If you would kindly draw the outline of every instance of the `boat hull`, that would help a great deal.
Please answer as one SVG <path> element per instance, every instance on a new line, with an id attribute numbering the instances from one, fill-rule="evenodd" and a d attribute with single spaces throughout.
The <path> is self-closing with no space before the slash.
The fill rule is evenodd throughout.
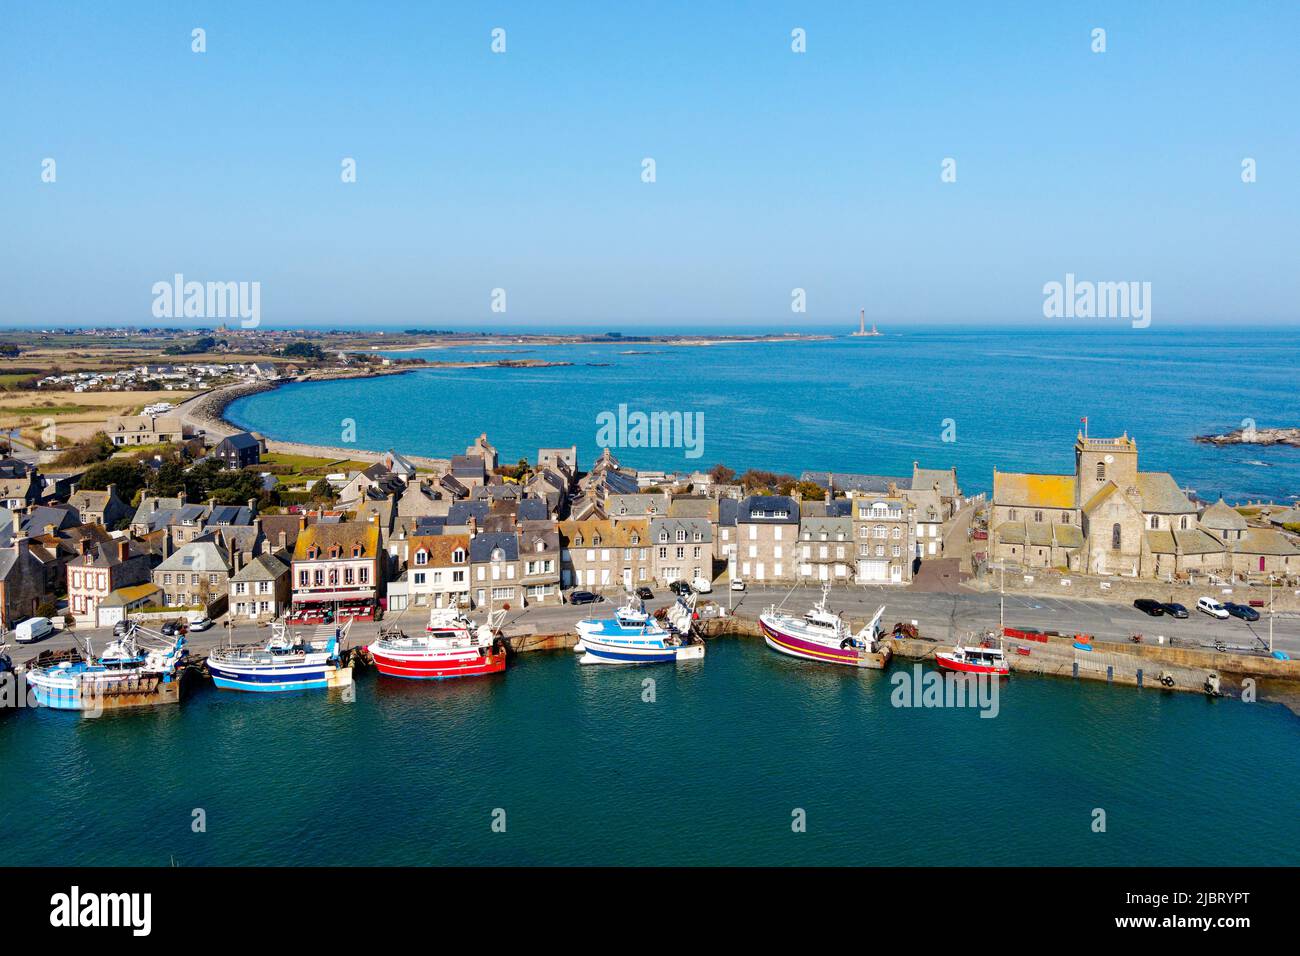
<path id="1" fill-rule="evenodd" d="M 1009 676 L 1009 667 L 1005 665 L 998 666 L 972 663 L 956 659 L 941 652 L 936 654 L 936 663 L 942 668 L 956 672 L 994 675 L 1001 676 Z"/>
<path id="2" fill-rule="evenodd" d="M 208 669 L 216 687 L 223 690 L 263 693 L 285 692 L 346 686 L 352 683 L 352 668 L 333 664 L 256 666 L 240 665 L 209 660 Z"/>
<path id="3" fill-rule="evenodd" d="M 679 661 L 703 659 L 705 650 L 703 642 L 674 647 L 656 646 L 650 643 L 638 644 L 630 642 L 613 642 L 595 641 L 588 635 L 583 642 L 586 653 L 580 662 L 586 664 L 631 664 L 671 663 Z"/>
<path id="4" fill-rule="evenodd" d="M 881 669 L 889 659 L 888 651 L 864 654 L 855 649 L 828 646 L 789 633 L 760 617 L 760 628 L 767 645 L 780 653 L 807 660 L 860 668 Z"/>
<path id="5" fill-rule="evenodd" d="M 381 675 L 403 679 L 428 680 L 481 676 L 503 672 L 507 665 L 507 656 L 505 651 L 460 658 L 441 656 L 396 655 L 377 651 L 372 646 L 371 653 L 377 669 Z"/>

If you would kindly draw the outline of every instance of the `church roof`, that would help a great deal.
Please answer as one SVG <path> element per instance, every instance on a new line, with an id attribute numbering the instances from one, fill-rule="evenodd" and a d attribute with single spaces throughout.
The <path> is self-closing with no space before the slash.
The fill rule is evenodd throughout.
<path id="1" fill-rule="evenodd" d="M 1233 543 L 1232 547 L 1235 552 L 1247 554 L 1289 556 L 1300 555 L 1300 550 L 1282 533 L 1271 529 L 1251 528 L 1244 538 Z"/>
<path id="2" fill-rule="evenodd" d="M 1075 477 L 1071 475 L 1054 475 L 995 472 L 993 502 L 998 505 L 1027 507 L 1070 508 L 1075 507 Z"/>
<path id="3" fill-rule="evenodd" d="M 1195 507 L 1170 474 L 1163 472 L 1139 472 L 1137 476 L 1137 486 L 1141 499 L 1143 513 L 1182 514 L 1190 514 L 1195 512 Z"/>
<path id="4" fill-rule="evenodd" d="M 1200 522 L 1204 527 L 1214 530 L 1244 530 L 1248 526 L 1244 517 L 1234 509 L 1227 505 L 1222 496 L 1218 501 L 1207 507 L 1200 517 Z"/>

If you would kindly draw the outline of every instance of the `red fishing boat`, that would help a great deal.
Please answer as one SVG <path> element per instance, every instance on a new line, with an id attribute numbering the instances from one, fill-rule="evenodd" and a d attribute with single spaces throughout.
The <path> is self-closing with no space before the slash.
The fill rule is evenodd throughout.
<path id="1" fill-rule="evenodd" d="M 476 627 L 458 611 L 451 609 L 433 609 L 425 635 L 409 635 L 399 632 L 382 635 L 368 648 L 379 672 L 386 676 L 410 679 L 437 679 L 485 675 L 503 671 L 507 665 L 506 645 L 498 632 L 500 620 L 504 612 L 495 612 L 488 623 Z"/>
<path id="2" fill-rule="evenodd" d="M 951 652 L 936 652 L 936 660 L 940 667 L 953 671 L 982 674 L 1009 675 L 1009 668 L 1004 651 L 1001 647 L 987 643 L 977 646 L 956 645 Z"/>

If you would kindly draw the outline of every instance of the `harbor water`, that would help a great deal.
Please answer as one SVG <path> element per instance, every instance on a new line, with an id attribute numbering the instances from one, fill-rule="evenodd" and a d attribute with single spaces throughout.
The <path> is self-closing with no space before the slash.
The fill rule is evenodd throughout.
<path id="1" fill-rule="evenodd" d="M 442 682 L 402 682 L 362 672 L 350 703 L 339 690 L 248 696 L 197 685 L 179 705 L 87 719 L 67 712 L 25 711 L 0 719 L 0 804 L 9 834 L 8 865 L 509 864 L 992 864 L 1045 865 L 1300 864 L 1300 835 L 1288 823 L 1300 785 L 1300 719 L 1282 706 L 1048 678 L 1014 677 L 1002 683 L 995 718 L 974 709 L 895 707 L 893 675 L 914 673 L 909 662 L 881 672 L 833 668 L 776 655 L 754 638 L 711 640 L 705 659 L 669 667 L 581 666 L 570 651 L 522 654 L 502 676 Z M 1093 832 L 1098 809 L 1105 813 L 1105 832 Z M 807 830 L 795 832 L 800 810 Z"/>

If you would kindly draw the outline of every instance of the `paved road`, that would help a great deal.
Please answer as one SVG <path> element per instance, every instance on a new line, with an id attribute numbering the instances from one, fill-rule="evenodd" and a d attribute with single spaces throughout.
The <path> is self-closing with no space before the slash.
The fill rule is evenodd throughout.
<path id="1" fill-rule="evenodd" d="M 1162 634 L 1184 646 L 1210 646 L 1219 639 L 1232 648 L 1266 648 L 1268 635 L 1267 616 L 1253 625 L 1234 619 L 1222 623 L 1195 612 L 1187 621 L 1148 617 L 1129 606 L 1086 600 L 1010 595 L 1005 596 L 1005 619 L 1008 626 L 1056 630 L 1063 634 L 1089 633 L 1099 640 L 1128 644 L 1131 634 L 1143 633 L 1149 641 Z M 870 617 L 881 604 L 887 605 L 883 621 L 887 627 L 898 621 L 916 621 L 922 635 L 947 644 L 998 626 L 1000 597 L 995 593 L 934 593 L 882 586 L 849 585 L 832 590 L 830 606 L 856 622 Z M 609 615 L 622 601 L 616 595 L 598 605 L 538 607 L 511 610 L 506 619 L 507 632 L 557 633 L 571 630 L 578 618 Z M 719 589 L 709 596 L 725 607 L 732 598 L 737 613 L 753 618 L 772 603 L 784 602 L 784 608 L 799 611 L 810 608 L 819 595 L 819 588 L 773 589 L 755 587 L 741 594 Z M 1300 658 L 1300 617 L 1278 617 L 1274 624 L 1275 647 Z M 15 663 L 27 661 L 43 650 L 73 647 L 73 638 L 60 633 L 35 645 L 19 646 L 10 641 Z M 189 644 L 194 654 L 227 640 L 227 631 L 222 623 L 207 632 L 190 635 Z M 413 610 L 387 618 L 386 623 L 417 631 L 424 623 L 424 615 Z M 269 630 L 247 625 L 233 629 L 234 643 L 250 643 L 265 640 Z M 367 643 L 377 633 L 378 625 L 357 623 L 351 628 L 349 644 Z M 87 631 L 96 650 L 111 636 L 108 628 Z M 648 605 L 655 609 L 671 602 L 664 589 Z"/>

